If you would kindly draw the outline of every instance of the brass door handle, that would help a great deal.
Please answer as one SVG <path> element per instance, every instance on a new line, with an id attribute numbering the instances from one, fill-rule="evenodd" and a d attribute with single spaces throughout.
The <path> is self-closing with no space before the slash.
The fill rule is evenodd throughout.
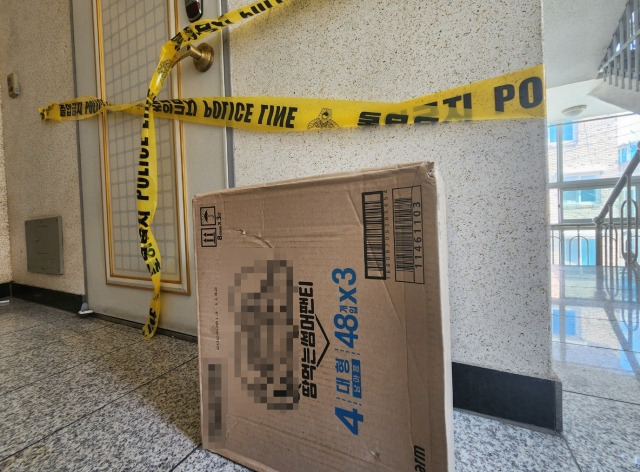
<path id="1" fill-rule="evenodd" d="M 214 59 L 214 52 L 212 47 L 208 43 L 203 43 L 198 46 L 188 45 L 179 52 L 176 62 L 179 62 L 187 57 L 193 58 L 194 65 L 199 72 L 206 72 L 211 66 Z"/>

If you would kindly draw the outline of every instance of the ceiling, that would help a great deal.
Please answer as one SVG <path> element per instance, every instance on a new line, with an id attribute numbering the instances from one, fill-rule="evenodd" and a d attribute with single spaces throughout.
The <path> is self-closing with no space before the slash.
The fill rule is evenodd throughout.
<path id="1" fill-rule="evenodd" d="M 602 81 L 597 79 L 598 70 L 627 3 L 627 0 L 543 0 L 543 46 L 547 91 L 547 114 L 549 123 L 570 119 L 561 111 L 569 107 L 579 105 L 587 105 L 586 109 L 575 118 L 579 119 L 628 111 L 589 95 Z"/>

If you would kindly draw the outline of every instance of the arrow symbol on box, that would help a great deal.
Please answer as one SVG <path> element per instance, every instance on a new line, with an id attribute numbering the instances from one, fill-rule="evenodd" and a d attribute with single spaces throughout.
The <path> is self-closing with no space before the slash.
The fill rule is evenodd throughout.
<path id="1" fill-rule="evenodd" d="M 316 321 L 319 326 L 321 330 L 326 343 L 325 347 L 320 356 L 316 365 L 319 367 L 330 345 L 330 342 L 322 325 L 317 315 L 315 316 L 316 320 Z"/>

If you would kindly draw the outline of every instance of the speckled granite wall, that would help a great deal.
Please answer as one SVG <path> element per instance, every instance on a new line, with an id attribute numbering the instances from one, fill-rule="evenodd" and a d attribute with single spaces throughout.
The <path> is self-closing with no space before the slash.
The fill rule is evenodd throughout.
<path id="1" fill-rule="evenodd" d="M 10 246 L 9 227 L 7 201 L 6 184 L 4 160 L 4 148 L 2 136 L 2 114 L 0 109 L 0 284 L 10 282 L 12 278 L 10 251 Z M 0 89 L 4 86 L 3 80 L 1 83 Z M 2 98 L 0 95 L 0 105 Z"/>
<path id="2" fill-rule="evenodd" d="M 290 134 L 235 133 L 235 160 L 238 185 L 420 160 L 435 160 L 446 185 L 448 212 L 449 273 L 452 316 L 452 349 L 453 361 L 544 378 L 551 378 L 545 179 L 544 121 L 517 120 Z M 400 101 L 542 63 L 540 1 L 498 0 L 405 0 L 400 2 L 325 0 L 321 2 L 296 1 L 231 31 L 231 82 L 234 95 L 278 95 L 390 101 Z M 240 7 L 246 0 L 229 0 L 232 8 Z"/>
<path id="3" fill-rule="evenodd" d="M 52 0 L 45 2 L 30 0 L 18 2 L 0 1 L 0 71 L 3 83 L 7 74 L 12 72 L 18 75 L 21 95 L 10 99 L 5 88 L 1 91 L 4 150 L 13 274 L 13 280 L 18 283 L 78 294 L 84 293 L 84 281 L 75 123 L 41 124 L 37 109 L 50 102 L 72 97 L 74 92 L 69 0 Z M 55 276 L 29 273 L 26 266 L 25 220 L 52 216 L 62 216 L 63 226 L 65 275 Z"/>

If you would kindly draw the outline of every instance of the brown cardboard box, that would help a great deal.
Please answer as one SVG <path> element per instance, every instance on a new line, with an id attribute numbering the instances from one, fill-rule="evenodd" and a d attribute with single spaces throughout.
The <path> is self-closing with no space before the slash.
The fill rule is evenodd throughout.
<path id="1" fill-rule="evenodd" d="M 432 163 L 419 163 L 210 193 L 195 197 L 198 314 L 203 446 L 257 471 L 453 471 L 453 446 L 448 304 L 443 199 Z"/>

